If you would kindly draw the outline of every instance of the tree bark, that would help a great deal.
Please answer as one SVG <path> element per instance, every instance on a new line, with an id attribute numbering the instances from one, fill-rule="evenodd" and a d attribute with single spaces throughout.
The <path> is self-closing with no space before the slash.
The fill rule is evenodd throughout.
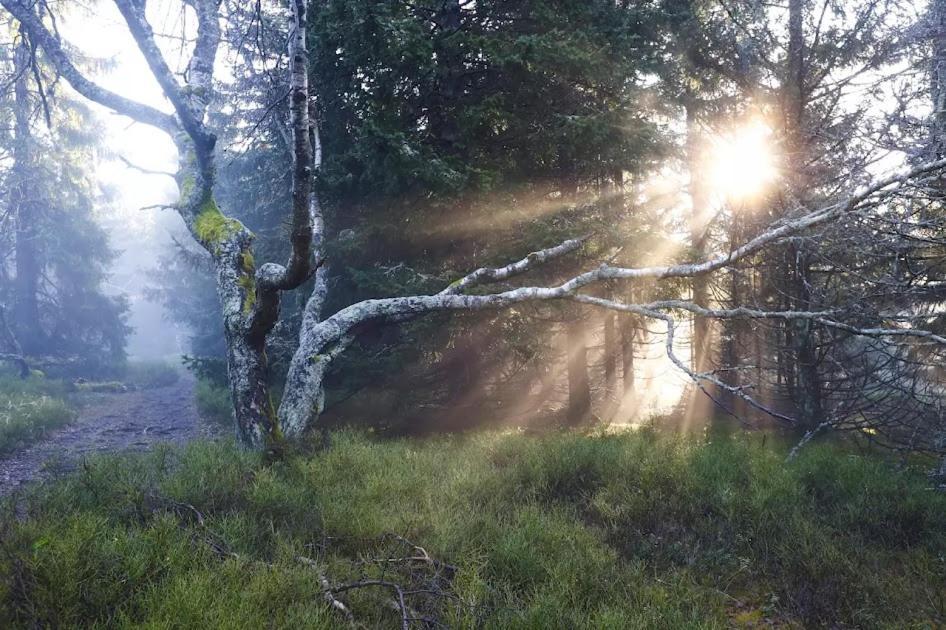
<path id="1" fill-rule="evenodd" d="M 932 101 L 931 147 L 932 159 L 937 160 L 946 157 L 946 0 L 931 0 L 929 10 L 929 21 L 932 46 L 930 76 L 930 90 Z M 944 455 L 939 471 L 940 478 L 946 481 L 946 455 Z M 946 182 L 941 175 L 938 188 L 942 196 L 946 198 Z M 946 445 L 946 434 L 940 438 Z"/>
<path id="2" fill-rule="evenodd" d="M 438 144 L 449 150 L 455 150 L 460 137 L 458 121 L 451 108 L 456 105 L 463 89 L 462 81 L 463 65 L 462 52 L 455 43 L 460 40 L 455 36 L 462 27 L 462 17 L 461 0 L 444 0 L 434 15 L 433 20 L 437 30 L 434 42 L 434 51 L 436 55 L 436 76 L 430 116 L 431 133 Z"/>
<path id="3" fill-rule="evenodd" d="M 790 174 L 789 186 L 793 193 L 801 199 L 807 181 L 805 167 L 807 156 L 807 143 L 804 135 L 807 95 L 806 84 L 804 18 L 805 0 L 789 0 L 789 42 L 787 58 L 787 74 L 783 87 L 785 134 L 790 153 L 790 163 L 795 165 Z M 795 367 L 795 380 L 794 397 L 802 429 L 808 431 L 820 425 L 823 420 L 822 386 L 818 367 L 817 338 L 814 323 L 810 321 L 791 322 L 791 336 Z M 810 252 L 808 244 L 801 240 L 789 246 L 788 275 L 793 308 L 797 310 L 810 310 L 814 307 Z"/>
<path id="4" fill-rule="evenodd" d="M 931 0 L 930 5 L 929 20 L 932 46 L 930 74 L 932 106 L 932 119 L 930 143 L 932 147 L 932 160 L 940 159 L 946 156 L 946 0 Z"/>
<path id="5" fill-rule="evenodd" d="M 604 345 L 603 362 L 605 384 L 606 394 L 610 397 L 615 393 L 617 385 L 617 366 L 618 340 L 616 325 L 616 315 L 610 311 L 604 314 L 603 323 L 603 341 Z"/>
<path id="6" fill-rule="evenodd" d="M 687 137 L 686 142 L 689 177 L 689 190 L 692 206 L 689 224 L 691 250 L 694 259 L 701 259 L 706 255 L 707 243 L 707 227 L 710 211 L 710 195 L 704 172 L 706 167 L 702 152 L 703 140 L 699 125 L 699 107 L 694 98 L 688 98 L 686 104 Z M 697 372 L 704 372 L 709 368 L 708 361 L 711 341 L 709 322 L 706 318 L 697 317 L 693 319 L 692 346 L 692 367 Z M 704 307 L 708 306 L 708 280 L 704 275 L 691 280 L 692 299 L 694 303 Z"/>
<path id="7" fill-rule="evenodd" d="M 591 403 L 591 398 L 587 359 L 587 341 L 585 331 L 584 322 L 577 316 L 566 324 L 566 342 L 568 355 L 567 363 L 568 397 L 566 420 L 570 426 L 576 426 L 582 423 L 590 411 Z"/>
<path id="8" fill-rule="evenodd" d="M 633 392 L 635 387 L 635 370 L 634 365 L 635 353 L 636 329 L 634 316 L 628 315 L 622 316 L 621 337 L 622 377 L 623 390 L 625 394 Z"/>
<path id="9" fill-rule="evenodd" d="M 0 360 L 4 360 L 12 363 L 17 366 L 21 379 L 26 379 L 30 376 L 31 370 L 29 364 L 23 354 L 22 348 L 15 335 L 10 328 L 7 321 L 5 309 L 0 305 L 0 334 L 9 350 L 8 352 L 0 353 Z"/>
<path id="10" fill-rule="evenodd" d="M 25 352 L 29 354 L 41 354 L 44 334 L 41 325 L 38 299 L 41 264 L 37 247 L 38 241 L 38 210 L 37 201 L 31 192 L 30 179 L 37 176 L 33 171 L 33 145 L 30 116 L 31 109 L 28 83 L 31 54 L 22 32 L 14 53 L 16 78 L 14 88 L 14 142 L 12 176 L 10 191 L 10 202 L 16 221 L 15 244 L 15 280 L 13 288 L 13 328 Z"/>

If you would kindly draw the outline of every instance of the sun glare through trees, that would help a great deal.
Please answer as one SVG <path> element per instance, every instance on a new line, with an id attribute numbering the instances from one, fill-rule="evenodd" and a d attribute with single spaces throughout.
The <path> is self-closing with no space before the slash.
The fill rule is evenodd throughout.
<path id="1" fill-rule="evenodd" d="M 710 176 L 713 188 L 724 199 L 742 203 L 758 200 L 765 192 L 771 190 L 778 176 L 778 165 L 776 139 L 770 127 L 761 121 L 752 121 L 743 124 L 714 138 L 709 158 L 710 164 Z"/>
<path id="2" fill-rule="evenodd" d="M 0 628 L 462 628 L 946 628 L 946 23 L 946 0 L 0 0 Z"/>

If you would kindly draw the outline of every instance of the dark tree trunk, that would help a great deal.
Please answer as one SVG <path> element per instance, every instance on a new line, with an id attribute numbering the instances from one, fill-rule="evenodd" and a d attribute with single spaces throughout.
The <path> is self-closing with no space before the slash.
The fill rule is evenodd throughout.
<path id="1" fill-rule="evenodd" d="M 738 388 L 743 384 L 743 377 L 741 368 L 743 364 L 742 358 L 745 347 L 745 340 L 746 334 L 744 321 L 738 319 L 730 319 L 723 322 L 724 338 L 721 349 L 723 365 L 729 369 L 724 373 L 722 380 L 731 387 Z M 741 270 L 733 266 L 728 272 L 729 276 L 729 308 L 737 307 L 743 303 L 744 283 Z M 741 418 L 745 417 L 747 406 L 742 398 L 738 394 L 728 392 L 721 396 L 732 413 Z M 745 236 L 745 229 L 741 222 L 735 216 L 730 229 L 730 248 L 741 241 Z"/>
<path id="2" fill-rule="evenodd" d="M 613 312 L 609 311 L 604 314 L 603 321 L 603 363 L 605 386 L 605 395 L 609 402 L 609 407 L 613 407 L 614 397 L 617 387 L 617 358 L 619 351 L 617 324 L 617 315 Z M 623 171 L 618 170 L 602 177 L 604 202 L 609 214 L 617 220 L 624 216 L 624 176 Z M 614 286 L 607 284 L 604 288 L 603 294 L 609 299 L 614 299 Z M 606 415 L 611 416 L 611 408 Z"/>
<path id="3" fill-rule="evenodd" d="M 625 394 L 633 392 L 635 385 L 634 358 L 636 331 L 635 323 L 631 316 L 626 315 L 622 317 L 621 336 L 622 374 L 622 381 Z"/>
<path id="4" fill-rule="evenodd" d="M 604 345 L 603 362 L 606 391 L 609 396 L 615 392 L 617 380 L 617 363 L 616 359 L 618 342 L 617 341 L 616 318 L 614 313 L 609 312 L 604 315 L 603 328 Z"/>
<path id="5" fill-rule="evenodd" d="M 480 335 L 478 328 L 458 334 L 454 340 L 454 347 L 448 351 L 441 369 L 446 385 L 446 404 L 450 407 L 449 412 L 455 416 L 455 428 L 463 427 L 477 420 L 481 412 L 474 403 L 482 398 L 477 396 L 483 381 L 481 376 L 484 371 L 484 366 Z"/>
<path id="6" fill-rule="evenodd" d="M 7 348 L 7 351 L 0 353 L 0 360 L 4 360 L 11 362 L 17 366 L 21 379 L 27 379 L 31 372 L 29 364 L 24 357 L 21 346 L 9 326 L 6 317 L 6 312 L 0 304 L 0 336 Z"/>
<path id="7" fill-rule="evenodd" d="M 931 63 L 931 93 L 933 110 L 930 141 L 932 153 L 932 159 L 937 160 L 946 157 L 946 0 L 932 0 L 930 4 L 930 16 L 932 48 Z M 941 479 L 946 480 L 946 456 L 943 457 L 939 472 Z M 946 191 L 946 183 L 940 178 L 940 191 Z"/>
<path id="8" fill-rule="evenodd" d="M 44 335 L 41 327 L 38 301 L 39 281 L 42 271 L 38 251 L 38 212 L 37 201 L 31 192 L 30 178 L 36 175 L 32 172 L 33 160 L 32 137 L 30 127 L 30 100 L 28 88 L 29 67 L 31 56 L 28 45 L 22 40 L 15 50 L 16 81 L 14 87 L 15 102 L 14 127 L 15 135 L 10 202 L 16 221 L 15 244 L 15 280 L 13 290 L 13 327 L 25 353 L 36 354 L 41 353 Z"/>
<path id="9" fill-rule="evenodd" d="M 568 389 L 568 402 L 566 418 L 569 425 L 574 426 L 580 424 L 586 417 L 590 410 L 591 404 L 590 384 L 588 375 L 586 338 L 583 321 L 578 316 L 567 323 L 566 338 L 568 354 L 567 367 Z"/>
<path id="10" fill-rule="evenodd" d="M 699 125 L 699 108 L 693 99 L 688 99 L 686 106 L 687 138 L 687 156 L 689 175 L 689 190 L 692 203 L 692 209 L 689 225 L 691 249 L 693 260 L 702 260 L 707 255 L 707 226 L 710 210 L 710 196 L 704 172 L 705 167 L 702 151 L 702 140 Z M 709 322 L 707 318 L 693 317 L 692 351 L 692 366 L 695 371 L 702 372 L 707 370 L 711 340 Z M 708 276 L 698 276 L 691 279 L 692 300 L 696 305 L 704 307 L 708 307 Z"/>
<path id="11" fill-rule="evenodd" d="M 437 64 L 436 83 L 429 115 L 432 135 L 441 146 L 448 149 L 456 149 L 459 138 L 459 126 L 454 111 L 462 93 L 463 61 L 462 50 L 455 44 L 461 39 L 455 36 L 462 26 L 462 13 L 460 0 L 444 0 L 434 17 L 434 23 L 437 29 L 434 42 Z"/>
<path id="12" fill-rule="evenodd" d="M 804 0 L 789 0 L 789 37 L 787 75 L 783 89 L 785 126 L 785 134 L 792 164 L 798 165 L 791 173 L 791 186 L 796 196 L 801 197 L 807 181 L 803 166 L 806 162 L 807 144 L 804 134 L 807 93 L 806 86 L 804 24 Z M 816 332 L 811 320 L 797 320 L 791 323 L 792 349 L 796 366 L 794 400 L 803 430 L 811 430 L 823 421 L 822 389 L 818 365 Z M 811 256 L 805 243 L 789 246 L 789 271 L 790 291 L 796 309 L 806 311 L 816 307 L 812 290 Z"/>

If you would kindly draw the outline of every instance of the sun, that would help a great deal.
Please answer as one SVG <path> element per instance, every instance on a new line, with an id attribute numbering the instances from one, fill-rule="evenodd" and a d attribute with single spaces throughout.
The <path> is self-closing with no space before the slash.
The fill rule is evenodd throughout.
<path id="1" fill-rule="evenodd" d="M 744 202 L 759 198 L 771 186 L 778 176 L 771 129 L 760 121 L 752 121 L 718 137 L 713 141 L 709 157 L 711 183 L 716 193 L 730 201 Z"/>

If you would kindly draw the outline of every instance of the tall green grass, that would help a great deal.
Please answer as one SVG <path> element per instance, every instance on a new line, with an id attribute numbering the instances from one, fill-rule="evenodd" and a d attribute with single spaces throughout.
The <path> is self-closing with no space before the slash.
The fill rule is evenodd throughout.
<path id="1" fill-rule="evenodd" d="M 232 428 L 233 410 L 229 389 L 204 378 L 199 378 L 195 387 L 195 400 L 197 409 L 202 418 L 227 428 Z"/>
<path id="2" fill-rule="evenodd" d="M 827 447 L 811 447 L 794 463 L 784 464 L 784 454 L 742 437 L 697 441 L 644 431 L 636 434 L 588 436 L 561 434 L 539 437 L 495 433 L 423 440 L 374 441 L 358 434 L 337 434 L 328 451 L 293 455 L 273 464 L 228 444 L 195 443 L 183 451 L 163 449 L 146 456 L 99 458 L 60 483 L 34 490 L 0 528 L 0 627 L 92 626 L 175 628 L 341 627 L 345 619 L 325 603 L 320 579 L 339 585 L 368 578 L 438 591 L 407 594 L 412 613 L 458 628 L 677 628 L 784 627 L 933 628 L 946 624 L 946 496 L 929 490 L 923 475 Z M 337 594 L 365 627 L 400 627 L 391 589 L 363 587 Z M 404 552 L 400 535 L 440 562 L 389 566 L 384 559 Z"/>
<path id="3" fill-rule="evenodd" d="M 64 425 L 73 419 L 74 413 L 70 405 L 65 401 L 66 387 L 63 383 L 34 375 L 25 380 L 10 375 L 0 374 L 0 456 L 26 445 L 40 438 L 46 432 Z"/>

